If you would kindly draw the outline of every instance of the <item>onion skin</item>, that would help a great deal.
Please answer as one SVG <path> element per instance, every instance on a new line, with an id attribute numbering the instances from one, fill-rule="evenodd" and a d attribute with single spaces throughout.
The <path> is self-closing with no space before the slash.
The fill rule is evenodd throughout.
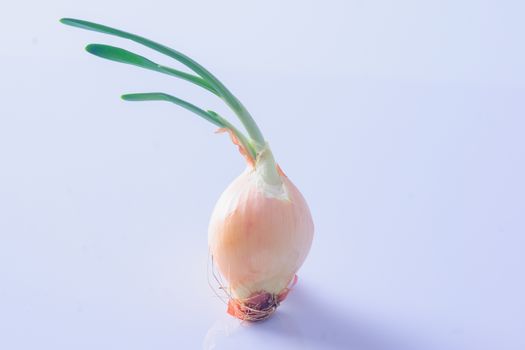
<path id="1" fill-rule="evenodd" d="M 229 312 L 240 319 L 258 320 L 258 317 L 251 317 L 241 310 L 247 305 L 249 310 L 266 309 L 271 310 L 268 315 L 264 314 L 265 318 L 271 314 L 288 293 L 288 287 L 308 254 L 312 243 L 314 227 L 310 211 L 304 198 L 297 188 L 279 168 L 273 169 L 279 178 L 268 176 L 267 167 L 275 165 L 269 148 L 255 163 L 253 167 L 249 167 L 227 187 L 216 204 L 209 225 L 209 246 L 213 259 L 221 274 L 229 283 L 228 290 L 231 297 Z"/>

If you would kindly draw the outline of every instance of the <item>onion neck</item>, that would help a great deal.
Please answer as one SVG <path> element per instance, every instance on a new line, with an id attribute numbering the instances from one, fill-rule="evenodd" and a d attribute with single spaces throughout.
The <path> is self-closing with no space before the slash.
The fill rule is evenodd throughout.
<path id="1" fill-rule="evenodd" d="M 267 143 L 257 155 L 255 166 L 256 170 L 262 178 L 267 184 L 277 186 L 282 184 L 281 176 L 279 175 L 274 157 Z"/>
<path id="2" fill-rule="evenodd" d="M 258 152 L 254 170 L 257 176 L 258 187 L 264 192 L 266 196 L 276 198 L 283 200 L 289 200 L 287 189 L 279 172 L 273 155 L 267 143 L 266 143 L 262 149 Z"/>
<path id="3" fill-rule="evenodd" d="M 236 113 L 249 135 L 249 141 L 243 137 L 242 133 L 238 132 L 240 141 L 249 143 L 248 151 L 255 153 L 255 169 L 266 186 L 263 188 L 269 187 L 277 189 L 279 193 L 286 195 L 282 179 L 278 171 L 276 162 L 268 144 L 265 140 L 257 124 L 249 112 L 239 100 L 224 87 L 225 95 L 222 96 L 225 101 Z M 238 130 L 232 129 L 234 132 Z"/>

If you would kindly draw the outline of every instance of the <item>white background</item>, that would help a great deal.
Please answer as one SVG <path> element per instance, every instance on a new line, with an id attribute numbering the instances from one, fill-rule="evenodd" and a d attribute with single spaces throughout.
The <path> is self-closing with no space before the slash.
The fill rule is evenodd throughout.
<path id="1" fill-rule="evenodd" d="M 525 90 L 523 1 L 220 1 L 77 2 L 52 0 L 4 2 L 0 20 L 0 349 L 8 349 L 404 349 L 525 349 L 525 255 L 525 140 Z M 299 274 L 299 283 L 271 320 L 256 325 L 242 324 L 225 314 L 225 307 L 207 284 L 207 223 L 214 203 L 227 184 L 244 169 L 243 161 L 226 136 L 213 134 L 214 128 L 190 113 L 168 103 L 125 103 L 118 95 L 128 92 L 165 91 L 231 116 L 214 96 L 173 78 L 99 59 L 82 51 L 89 42 L 116 44 L 167 64 L 173 62 L 133 43 L 60 25 L 60 17 L 75 17 L 103 23 L 144 35 L 185 52 L 214 72 L 249 108 L 271 144 L 278 162 L 307 198 L 314 216 L 316 234 L 311 253 Z"/>

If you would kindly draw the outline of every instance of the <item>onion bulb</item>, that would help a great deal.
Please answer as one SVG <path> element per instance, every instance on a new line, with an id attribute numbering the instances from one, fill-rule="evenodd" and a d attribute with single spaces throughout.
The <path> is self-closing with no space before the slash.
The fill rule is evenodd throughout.
<path id="1" fill-rule="evenodd" d="M 221 274 L 228 281 L 231 298 L 229 302 L 228 312 L 241 319 L 256 320 L 267 318 L 287 295 L 289 286 L 294 281 L 296 273 L 308 254 L 313 238 L 313 222 L 306 202 L 297 188 L 280 169 L 275 167 L 271 151 L 267 146 L 261 152 L 254 163 L 250 162 L 246 170 L 230 184 L 220 197 L 213 212 L 209 226 L 209 245 L 213 260 L 217 265 Z"/>
<path id="2" fill-rule="evenodd" d="M 140 36 L 102 25 L 77 19 L 63 18 L 61 22 L 68 25 L 128 39 L 169 56 L 189 68 L 193 73 L 186 72 L 156 63 L 142 56 L 117 47 L 99 44 L 90 44 L 85 48 L 89 53 L 110 60 L 133 65 L 179 78 L 194 84 L 216 95 L 226 103 L 240 120 L 248 135 L 239 130 L 226 119 L 214 111 L 202 109 L 175 96 L 159 92 L 124 94 L 122 98 L 128 101 L 169 101 L 194 113 L 218 127 L 220 132 L 228 132 L 249 165 L 224 191 L 216 204 L 210 219 L 208 234 L 209 249 L 214 263 L 229 285 L 222 286 L 229 296 L 228 313 L 242 320 L 256 321 L 268 318 L 285 298 L 297 280 L 296 273 L 303 263 L 311 247 L 314 230 L 313 222 L 307 203 L 299 191 L 277 164 L 269 146 L 251 115 L 240 101 L 211 73 L 191 58 L 175 50 Z"/>

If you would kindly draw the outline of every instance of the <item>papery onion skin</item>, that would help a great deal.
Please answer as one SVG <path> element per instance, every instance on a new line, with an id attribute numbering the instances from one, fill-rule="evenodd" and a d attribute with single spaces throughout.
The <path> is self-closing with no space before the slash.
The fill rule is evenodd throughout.
<path id="1" fill-rule="evenodd" d="M 213 259 L 221 274 L 230 283 L 226 287 L 234 300 L 246 300 L 261 295 L 273 296 L 276 301 L 280 301 L 287 292 L 287 288 L 309 252 L 313 239 L 314 227 L 310 211 L 304 198 L 297 188 L 279 168 L 277 173 L 279 178 L 268 179 L 264 171 L 265 166 L 276 166 L 270 153 L 271 162 L 263 156 L 257 161 L 254 167 L 250 167 L 232 182 L 219 198 L 212 215 L 209 227 L 209 246 Z"/>

